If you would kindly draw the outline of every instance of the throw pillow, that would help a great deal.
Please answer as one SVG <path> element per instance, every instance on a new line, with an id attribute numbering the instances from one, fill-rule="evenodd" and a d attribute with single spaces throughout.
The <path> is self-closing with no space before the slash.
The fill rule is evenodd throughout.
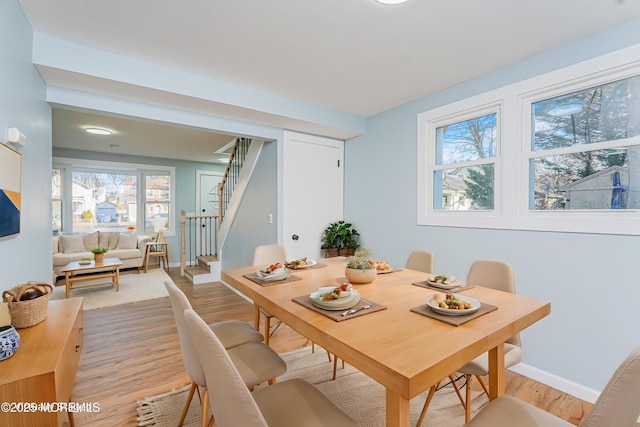
<path id="1" fill-rule="evenodd" d="M 60 236 L 60 244 L 62 253 L 72 253 L 85 252 L 84 244 L 82 235 L 78 234 L 79 235 L 66 235 Z"/>
<path id="2" fill-rule="evenodd" d="M 99 241 L 99 234 L 96 230 L 96 232 L 90 233 L 83 235 L 83 242 L 85 250 L 85 251 L 89 251 L 94 247 L 98 245 Z"/>
<path id="3" fill-rule="evenodd" d="M 115 232 L 100 232 L 99 240 L 100 242 L 100 246 L 108 247 L 110 249 L 116 249 L 118 246 L 119 234 L 121 233 Z"/>
<path id="4" fill-rule="evenodd" d="M 137 235 L 133 234 L 120 234 L 117 249 L 136 249 L 137 247 Z"/>

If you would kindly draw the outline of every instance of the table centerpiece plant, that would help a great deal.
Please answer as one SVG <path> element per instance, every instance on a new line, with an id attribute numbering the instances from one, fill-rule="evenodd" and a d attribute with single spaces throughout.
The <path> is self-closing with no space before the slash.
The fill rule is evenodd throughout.
<path id="1" fill-rule="evenodd" d="M 356 251 L 354 255 L 349 258 L 345 271 L 345 276 L 350 283 L 355 284 L 365 284 L 373 282 L 377 276 L 377 271 L 370 261 L 369 250 L 366 248 L 360 251 Z"/>
<path id="2" fill-rule="evenodd" d="M 91 251 L 94 255 L 94 259 L 96 263 L 99 263 L 104 261 L 104 255 L 107 251 L 108 253 L 109 248 L 104 246 L 96 245 L 91 250 Z"/>

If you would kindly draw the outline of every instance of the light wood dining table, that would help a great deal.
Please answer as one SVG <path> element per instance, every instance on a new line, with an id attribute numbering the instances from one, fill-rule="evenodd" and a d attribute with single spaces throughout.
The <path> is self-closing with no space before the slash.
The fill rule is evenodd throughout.
<path id="1" fill-rule="evenodd" d="M 309 294 L 321 287 L 338 285 L 346 281 L 344 276 L 345 258 L 318 259 L 322 267 L 291 271 L 299 280 L 265 286 L 256 283 L 243 276 L 256 272 L 259 267 L 251 266 L 222 271 L 222 280 L 254 301 L 255 309 L 262 307 L 296 331 L 363 372 L 386 388 L 386 426 L 407 426 L 411 423 L 409 401 L 481 354 L 488 351 L 490 364 L 489 385 L 489 398 L 494 399 L 504 393 L 504 342 L 515 334 L 532 325 L 550 313 L 550 303 L 520 295 L 512 294 L 477 286 L 459 293 L 499 308 L 459 326 L 453 325 L 410 311 L 414 307 L 424 304 L 436 291 L 411 284 L 428 278 L 425 273 L 407 269 L 387 274 L 379 274 L 373 283 L 353 286 L 365 300 L 385 305 L 386 309 L 337 322 L 292 300 L 296 297 Z"/>

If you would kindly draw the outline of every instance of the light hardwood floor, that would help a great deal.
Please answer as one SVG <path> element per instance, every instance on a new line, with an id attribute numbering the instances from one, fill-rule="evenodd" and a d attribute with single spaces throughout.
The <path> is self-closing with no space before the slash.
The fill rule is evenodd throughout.
<path id="1" fill-rule="evenodd" d="M 190 381 L 183 367 L 173 314 L 168 298 L 152 300 L 84 312 L 84 348 L 74 386 L 72 401 L 98 403 L 100 407 L 100 412 L 75 414 L 75 426 L 137 426 L 136 409 L 138 400 L 187 385 Z M 171 268 L 170 274 L 175 283 L 186 293 L 195 310 L 208 323 L 231 319 L 253 322 L 253 308 L 251 304 L 220 283 L 193 285 L 179 274 L 179 268 Z M 576 425 L 591 408 L 590 404 L 509 371 L 507 377 L 506 394 L 512 395 L 538 406 Z M 305 345 L 307 340 L 283 324 L 271 338 L 271 345 L 277 352 L 285 352 Z"/>

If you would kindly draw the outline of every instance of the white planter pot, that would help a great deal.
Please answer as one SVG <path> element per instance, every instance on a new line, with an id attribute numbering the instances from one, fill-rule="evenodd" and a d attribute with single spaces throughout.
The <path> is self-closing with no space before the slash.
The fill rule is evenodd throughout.
<path id="1" fill-rule="evenodd" d="M 377 272 L 376 269 L 361 269 L 345 268 L 345 276 L 348 281 L 352 284 L 367 284 L 373 282 L 377 276 Z"/>

